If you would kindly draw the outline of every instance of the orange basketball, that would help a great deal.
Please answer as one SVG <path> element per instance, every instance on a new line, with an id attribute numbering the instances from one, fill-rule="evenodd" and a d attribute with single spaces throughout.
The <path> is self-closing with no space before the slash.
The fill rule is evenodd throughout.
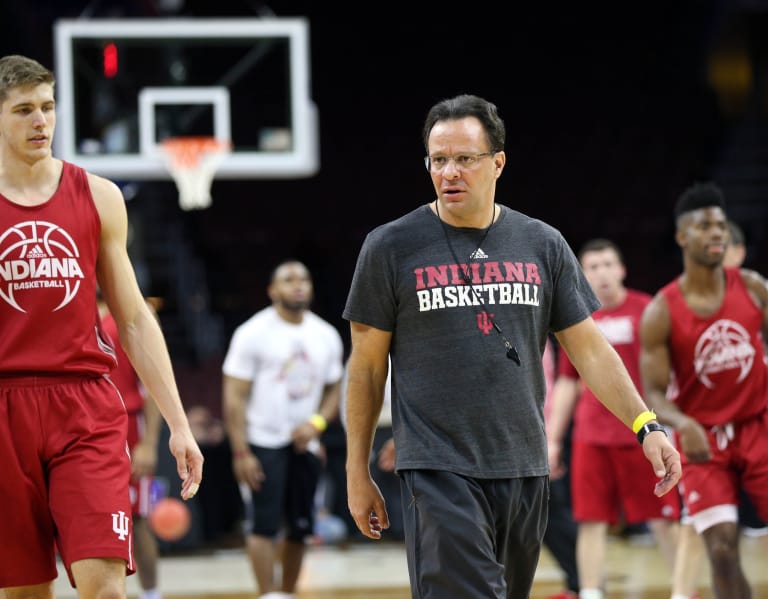
<path id="1" fill-rule="evenodd" d="M 167 541 L 174 541 L 178 540 L 188 532 L 191 524 L 191 513 L 188 507 L 179 499 L 171 497 L 166 497 L 157 502 L 149 516 L 149 525 L 157 536 L 161 539 Z"/>

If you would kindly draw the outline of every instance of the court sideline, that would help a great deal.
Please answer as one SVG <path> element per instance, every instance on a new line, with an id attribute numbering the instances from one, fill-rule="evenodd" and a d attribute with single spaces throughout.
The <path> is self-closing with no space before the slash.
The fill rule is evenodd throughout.
<path id="1" fill-rule="evenodd" d="M 298 599 L 410 599 L 404 549 L 400 543 L 385 542 L 354 543 L 347 546 L 312 546 L 308 552 L 299 585 Z M 200 555 L 163 556 L 160 566 L 160 577 L 165 599 L 256 599 L 255 584 L 247 561 L 242 551 L 228 549 Z M 607 599 L 669 599 L 669 569 L 647 537 L 612 537 L 609 545 L 607 591 Z M 754 599 L 768 599 L 768 570 L 765 557 L 757 539 L 744 537 L 742 541 L 742 555 L 749 580 L 753 585 Z M 544 549 L 537 573 L 532 599 L 543 599 L 562 589 L 561 574 L 550 554 Z M 56 584 L 57 599 L 76 599 L 61 568 Z M 128 578 L 129 599 L 138 598 L 138 576 Z M 708 588 L 708 571 L 702 576 L 701 599 L 712 599 Z"/>

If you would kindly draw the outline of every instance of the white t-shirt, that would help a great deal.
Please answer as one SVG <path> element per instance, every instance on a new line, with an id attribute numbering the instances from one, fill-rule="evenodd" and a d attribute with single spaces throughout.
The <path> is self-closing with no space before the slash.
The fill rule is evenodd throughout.
<path id="1" fill-rule="evenodd" d="M 257 446 L 276 448 L 290 444 L 291 431 L 310 417 L 319 408 L 324 387 L 341 379 L 343 368 L 343 343 L 337 329 L 312 312 L 306 312 L 300 324 L 290 323 L 281 318 L 274 307 L 270 306 L 258 312 L 235 330 L 222 368 L 224 375 L 252 382 L 251 396 L 246 412 L 248 442 Z"/>

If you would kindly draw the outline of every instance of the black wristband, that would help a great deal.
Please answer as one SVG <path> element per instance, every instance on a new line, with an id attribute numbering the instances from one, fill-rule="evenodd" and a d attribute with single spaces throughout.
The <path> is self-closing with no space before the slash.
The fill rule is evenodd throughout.
<path id="1" fill-rule="evenodd" d="M 662 432 L 668 436 L 666 428 L 657 422 L 652 421 L 643 425 L 638 432 L 637 435 L 638 442 L 642 445 L 645 438 L 648 433 L 658 431 Z"/>

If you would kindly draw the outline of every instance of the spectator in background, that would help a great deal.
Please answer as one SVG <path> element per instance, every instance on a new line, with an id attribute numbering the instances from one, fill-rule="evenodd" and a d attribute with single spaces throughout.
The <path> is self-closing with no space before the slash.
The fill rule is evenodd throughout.
<path id="1" fill-rule="evenodd" d="M 128 416 L 128 444 L 131 454 L 131 466 L 130 495 L 133 519 L 134 551 L 141 590 L 140 599 L 161 599 L 162 595 L 158 587 L 158 568 L 159 550 L 157 541 L 147 519 L 151 510 L 153 475 L 157 466 L 158 447 L 162 418 L 155 402 L 151 399 L 132 366 L 128 357 L 121 345 L 116 322 L 103 299 L 99 293 L 98 307 L 103 330 L 112 343 L 117 359 L 117 366 L 109 375 L 121 394 Z M 151 303 L 147 302 L 154 315 L 155 311 Z"/>
<path id="2" fill-rule="evenodd" d="M 561 460 L 562 441 L 567 426 L 573 416 L 572 467 L 571 485 L 574 517 L 578 524 L 577 557 L 580 581 L 585 595 L 599 599 L 604 596 L 605 567 L 609 526 L 618 524 L 621 518 L 628 524 L 648 523 L 666 563 L 672 564 L 675 554 L 679 502 L 676 492 L 658 498 L 649 491 L 654 481 L 654 475 L 645 466 L 645 456 L 634 435 L 615 418 L 588 388 L 582 386 L 578 373 L 566 355 L 561 355 L 552 401 L 548 440 L 551 471 L 557 471 Z M 639 326 L 641 315 L 652 296 L 625 286 L 626 269 L 620 249 L 613 241 L 598 238 L 586 242 L 579 251 L 579 261 L 587 279 L 602 305 L 593 315 L 596 324 L 621 357 L 636 386 L 640 389 L 639 360 L 640 351 Z"/>
<path id="3" fill-rule="evenodd" d="M 646 397 L 661 421 L 674 428 L 684 463 L 681 487 L 684 503 L 695 529 L 704 538 L 712 576 L 712 589 L 717 599 L 749 599 L 752 595 L 740 561 L 738 509 L 740 491 L 745 491 L 764 520 L 768 518 L 768 406 L 766 395 L 768 377 L 762 337 L 768 325 L 768 288 L 766 280 L 753 270 L 722 268 L 729 236 L 723 193 L 714 183 L 696 183 L 683 192 L 675 205 L 676 241 L 683 251 L 683 273 L 659 291 L 644 312 L 641 324 L 641 369 Z"/>
<path id="4" fill-rule="evenodd" d="M 246 511 L 251 517 L 245 542 L 261 598 L 294 597 L 305 550 L 305 539 L 313 534 L 315 495 L 321 469 L 319 436 L 338 415 L 343 346 L 338 330 L 309 310 L 314 290 L 309 271 L 300 261 L 288 260 L 278 265 L 271 275 L 268 292 L 272 305 L 258 312 L 235 330 L 223 364 L 223 397 L 225 426 L 231 448 L 235 477 L 245 491 Z M 279 534 L 284 524 L 287 533 L 281 547 L 282 581 L 275 581 Z"/>

